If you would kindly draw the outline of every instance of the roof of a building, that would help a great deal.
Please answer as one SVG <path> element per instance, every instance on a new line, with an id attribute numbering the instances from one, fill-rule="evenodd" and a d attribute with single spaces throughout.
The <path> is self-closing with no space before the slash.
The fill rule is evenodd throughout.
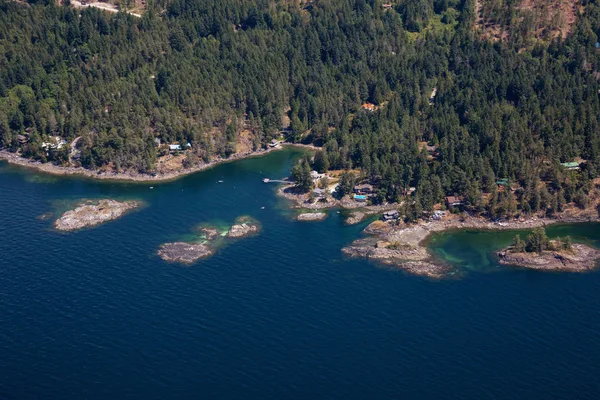
<path id="1" fill-rule="evenodd" d="M 446 198 L 446 202 L 450 204 L 459 203 L 463 202 L 461 197 L 453 196 L 447 196 Z"/>
<path id="2" fill-rule="evenodd" d="M 561 166 L 568 168 L 580 167 L 578 166 L 581 165 L 577 162 L 564 162 L 566 163 L 561 163 Z"/>
<path id="3" fill-rule="evenodd" d="M 357 190 L 364 189 L 373 189 L 373 185 L 369 184 L 360 184 L 362 185 L 357 185 L 353 188 Z"/>
<path id="4" fill-rule="evenodd" d="M 377 107 L 374 104 L 370 103 L 364 103 L 363 105 L 362 103 L 362 108 L 369 111 L 375 111 Z"/>

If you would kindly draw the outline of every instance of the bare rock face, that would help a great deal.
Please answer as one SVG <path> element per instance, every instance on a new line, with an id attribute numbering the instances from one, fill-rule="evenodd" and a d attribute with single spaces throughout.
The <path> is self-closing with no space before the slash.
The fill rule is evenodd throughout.
<path id="1" fill-rule="evenodd" d="M 515 266 L 537 270 L 550 271 L 581 272 L 585 272 L 596 268 L 600 257 L 600 250 L 595 249 L 582 244 L 574 244 L 571 251 L 545 251 L 541 253 L 515 253 L 510 251 L 510 249 L 503 249 L 497 253 L 500 264 Z"/>
<path id="2" fill-rule="evenodd" d="M 227 238 L 241 238 L 253 235 L 260 231 L 260 227 L 258 223 L 249 217 L 238 217 L 235 222 L 230 228 L 227 234 Z"/>
<path id="3" fill-rule="evenodd" d="M 200 229 L 201 233 L 205 236 L 206 240 L 211 241 L 215 239 L 220 236 L 220 232 L 217 229 L 209 227 L 205 227 Z"/>
<path id="4" fill-rule="evenodd" d="M 208 257 L 213 254 L 213 250 L 205 244 L 197 243 L 173 242 L 175 243 L 168 243 L 161 245 L 158 254 L 162 259 L 166 261 L 179 262 L 187 264 L 193 263 L 199 259 Z"/>
<path id="5" fill-rule="evenodd" d="M 139 207 L 139 203 L 135 201 L 129 201 L 123 202 L 107 199 L 103 199 L 94 204 L 83 204 L 72 210 L 65 212 L 60 218 L 55 221 L 54 225 L 57 230 L 66 231 L 72 231 L 101 224 L 118 218 L 122 216 L 128 211 L 133 209 Z"/>
<path id="6" fill-rule="evenodd" d="M 371 235 L 378 235 L 382 236 L 386 234 L 391 232 L 393 228 L 391 224 L 380 220 L 377 220 L 368 225 L 364 230 L 364 233 Z"/>
<path id="7" fill-rule="evenodd" d="M 356 211 L 355 212 L 351 212 L 349 216 L 346 218 L 345 223 L 349 225 L 351 225 L 359 223 L 363 221 L 366 216 L 366 214 L 362 212 Z"/>
<path id="8" fill-rule="evenodd" d="M 325 219 L 327 215 L 326 213 L 304 213 L 297 216 L 297 220 L 300 221 L 317 221 Z"/>

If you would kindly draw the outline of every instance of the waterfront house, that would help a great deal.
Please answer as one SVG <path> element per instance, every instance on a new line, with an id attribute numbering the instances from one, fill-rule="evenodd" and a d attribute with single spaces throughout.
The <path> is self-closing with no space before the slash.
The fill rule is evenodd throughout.
<path id="1" fill-rule="evenodd" d="M 446 206 L 449 208 L 461 206 L 463 204 L 463 200 L 461 197 L 455 196 L 449 196 L 445 198 Z"/>
<path id="2" fill-rule="evenodd" d="M 169 150 L 172 152 L 179 151 L 183 150 L 182 149 L 180 144 L 170 144 L 169 146 Z M 186 146 L 186 148 L 191 148 L 191 144 L 189 143 L 187 143 Z"/>
<path id="3" fill-rule="evenodd" d="M 373 192 L 373 186 L 369 184 L 361 184 L 363 185 L 358 185 L 353 188 L 354 193 L 358 194 L 359 195 L 365 195 L 372 194 Z"/>
<path id="4" fill-rule="evenodd" d="M 400 218 L 400 213 L 396 210 L 391 210 L 389 211 L 385 211 L 382 216 L 382 220 L 387 221 L 396 220 Z"/>
<path id="5" fill-rule="evenodd" d="M 48 150 L 52 149 L 53 150 L 60 149 L 68 143 L 60 137 L 58 136 L 54 136 L 56 137 L 51 137 L 49 142 L 42 142 L 41 148 Z"/>
<path id="6" fill-rule="evenodd" d="M 17 136 L 18 143 L 22 145 L 27 143 L 29 140 L 29 135 L 25 135 L 19 134 Z"/>

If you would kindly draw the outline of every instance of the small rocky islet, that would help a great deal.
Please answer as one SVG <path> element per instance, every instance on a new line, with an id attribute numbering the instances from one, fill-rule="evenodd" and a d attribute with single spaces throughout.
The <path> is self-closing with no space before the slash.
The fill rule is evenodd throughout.
<path id="1" fill-rule="evenodd" d="M 542 271 L 569 272 L 586 272 L 597 268 L 600 257 L 600 250 L 591 247 L 583 244 L 573 244 L 570 250 L 545 250 L 540 253 L 534 252 L 515 252 L 509 247 L 502 250 L 496 253 L 499 259 L 499 263 L 503 265 L 512 266 Z"/>
<path id="2" fill-rule="evenodd" d="M 295 218 L 299 221 L 318 221 L 322 220 L 326 218 L 327 214 L 322 212 L 313 212 L 309 213 L 302 213 L 300 214 Z"/>
<path id="3" fill-rule="evenodd" d="M 103 199 L 94 201 L 92 200 L 83 201 L 74 209 L 66 212 L 54 222 L 54 227 L 60 231 L 73 231 L 88 227 L 92 227 L 121 217 L 129 211 L 139 207 L 141 203 L 137 201 L 118 201 L 110 199 Z"/>
<path id="4" fill-rule="evenodd" d="M 260 232 L 260 224 L 254 218 L 247 216 L 241 216 L 236 219 L 233 225 L 223 232 L 214 227 L 208 226 L 204 226 L 199 229 L 200 233 L 200 237 L 198 242 L 185 242 L 181 241 L 162 244 L 157 253 L 163 260 L 171 262 L 177 262 L 185 264 L 191 264 L 201 259 L 210 257 L 215 253 L 217 248 L 224 244 L 223 239 L 237 239 L 252 236 Z"/>

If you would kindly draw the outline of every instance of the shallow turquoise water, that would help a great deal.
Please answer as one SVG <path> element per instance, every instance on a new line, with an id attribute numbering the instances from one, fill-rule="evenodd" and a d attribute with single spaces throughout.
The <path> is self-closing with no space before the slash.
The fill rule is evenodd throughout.
<path id="1" fill-rule="evenodd" d="M 299 153 L 287 150 L 218 167 L 165 184 L 97 182 L 78 178 L 52 178 L 0 164 L 0 399 L 144 398 L 302 399 L 311 398 L 371 399 L 423 398 L 484 399 L 597 398 L 600 351 L 600 274 L 547 274 L 515 269 L 496 270 L 486 254 L 505 240 L 498 235 L 462 232 L 437 239 L 436 248 L 473 270 L 460 279 L 434 282 L 359 260 L 345 260 L 339 249 L 359 236 L 363 226 L 345 227 L 341 214 L 332 211 L 323 223 L 296 223 L 274 193 L 276 186 L 262 183 L 262 177 L 282 178 Z M 161 243 L 191 236 L 200 223 L 230 224 L 238 215 L 249 215 L 261 221 L 262 234 L 224 246 L 211 258 L 188 267 L 163 262 L 155 253 Z M 97 228 L 61 234 L 52 229 L 52 221 L 38 216 L 59 211 L 80 198 L 142 199 L 146 207 Z M 599 241 L 595 224 L 577 228 L 553 227 L 557 233 L 566 230 L 576 239 L 577 234 Z"/>
<path id="2" fill-rule="evenodd" d="M 511 244 L 515 235 L 519 234 L 523 240 L 532 230 L 490 231 L 466 230 L 458 230 L 434 235 L 427 241 L 434 254 L 440 259 L 460 269 L 472 272 L 491 272 L 515 269 L 513 268 L 499 265 L 494 253 L 499 250 Z M 550 238 L 570 236 L 573 242 L 586 244 L 600 248 L 600 223 L 584 223 L 580 224 L 551 225 L 545 230 Z"/>

